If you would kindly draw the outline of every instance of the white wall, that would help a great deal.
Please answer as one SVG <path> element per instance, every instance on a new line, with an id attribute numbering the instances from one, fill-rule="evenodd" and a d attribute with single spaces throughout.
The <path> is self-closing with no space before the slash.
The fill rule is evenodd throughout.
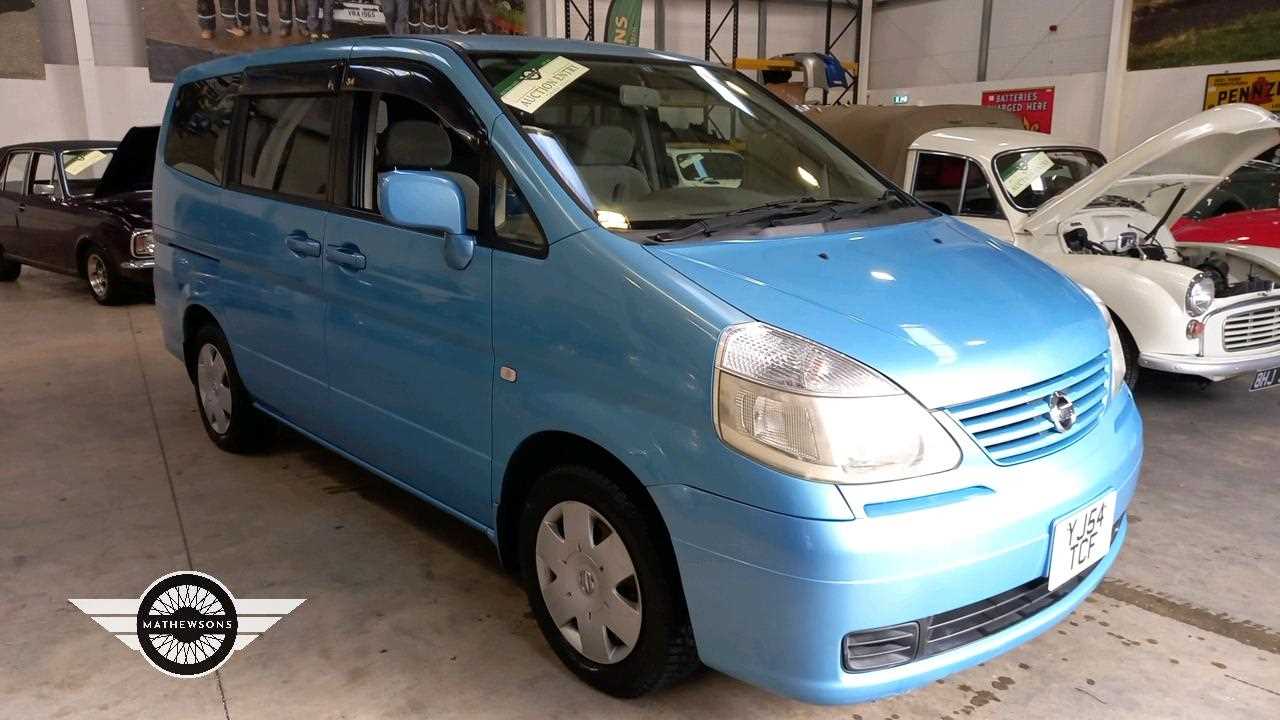
<path id="1" fill-rule="evenodd" d="M 884 88 L 910 86 L 936 86 L 957 83 L 973 82 L 977 77 L 981 4 L 980 0 L 932 0 L 922 2 L 875 6 L 872 13 L 869 87 L 872 91 Z"/>
<path id="2" fill-rule="evenodd" d="M 25 80 L 0 78 L 0 108 L 0 145 L 19 142 L 86 137 L 87 129 L 78 67 L 73 65 L 45 65 L 46 75 L 45 80 Z"/>
<path id="3" fill-rule="evenodd" d="M 995 0 L 993 7 L 987 80 L 1002 80 L 1025 77 L 1052 76 L 1105 71 L 1113 0 L 1074 0 L 1070 3 L 1059 0 Z M 971 6 L 981 6 L 976 0 L 967 4 Z"/>
<path id="4" fill-rule="evenodd" d="M 1280 69 L 1280 60 L 1228 64 L 1219 66 L 1198 66 L 1125 72 L 1121 109 L 1122 117 L 1119 136 L 1119 146 L 1121 150 L 1130 148 L 1163 129 L 1202 110 L 1205 94 L 1206 77 L 1211 74 L 1251 72 Z"/>
<path id="5" fill-rule="evenodd" d="M 875 6 L 872 16 L 871 66 L 870 88 L 915 87 L 974 82 L 978 76 L 982 0 L 930 0 Z M 1105 71 L 1113 0 L 995 0 L 993 4 L 987 71 L 987 80 L 1052 76 Z"/>
<path id="6" fill-rule="evenodd" d="M 1019 78 L 1013 81 L 1005 80 L 980 83 L 973 82 L 936 86 L 890 88 L 870 91 L 870 104 L 883 105 L 892 104 L 894 94 L 908 94 L 911 104 L 980 104 L 983 91 L 1029 87 L 1055 87 L 1055 104 L 1052 129 L 1053 136 L 1074 142 L 1095 145 L 1098 139 L 1101 120 L 1101 110 L 1105 72 L 1095 72 L 1061 76 Z"/>

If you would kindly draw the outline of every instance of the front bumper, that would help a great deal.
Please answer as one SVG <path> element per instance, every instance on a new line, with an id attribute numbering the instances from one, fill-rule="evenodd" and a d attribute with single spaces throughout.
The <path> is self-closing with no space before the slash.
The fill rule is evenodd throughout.
<path id="1" fill-rule="evenodd" d="M 1236 358 L 1190 356 L 1186 355 L 1151 353 L 1142 353 L 1139 358 L 1139 366 L 1165 372 L 1198 376 L 1214 381 L 1220 381 L 1244 374 L 1280 367 L 1280 350 L 1270 354 Z"/>
<path id="2" fill-rule="evenodd" d="M 119 267 L 121 275 L 128 281 L 147 285 L 151 285 L 153 270 L 155 266 L 155 258 L 131 258 L 120 263 Z"/>
<path id="3" fill-rule="evenodd" d="M 980 640 L 896 667 L 859 673 L 847 672 L 842 665 L 842 640 L 847 633 L 910 622 L 975 603 L 1047 575 L 1051 522 L 1111 489 L 1117 490 L 1116 517 L 1123 515 L 1136 485 L 1142 451 L 1142 424 L 1129 393 L 1123 390 L 1088 436 L 1051 456 L 1007 467 L 993 466 L 975 446 L 966 448 L 966 461 L 950 474 L 959 486 L 982 486 L 984 493 L 966 494 L 958 501 L 937 505 L 903 503 L 903 512 L 867 515 L 854 490 L 844 492 L 857 519 L 849 521 L 810 520 L 773 513 L 683 485 L 663 485 L 649 488 L 671 532 L 700 657 L 707 665 L 751 683 L 810 702 L 829 704 L 860 702 L 906 691 L 1004 652 L 1040 634 L 1070 613 L 1101 581 L 1125 541 L 1128 522 L 1122 520 L 1111 551 L 1071 593 L 1032 616 Z"/>

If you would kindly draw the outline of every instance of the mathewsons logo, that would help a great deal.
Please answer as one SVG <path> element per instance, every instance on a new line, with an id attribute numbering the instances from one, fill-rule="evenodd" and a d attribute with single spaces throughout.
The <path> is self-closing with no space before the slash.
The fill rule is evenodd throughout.
<path id="1" fill-rule="evenodd" d="M 158 579 L 138 598 L 108 599 L 72 599 L 68 600 L 130 648 L 141 653 L 154 668 L 170 676 L 181 678 L 201 677 L 217 670 L 238 650 L 242 649 L 286 615 L 303 603 L 305 599 L 236 599 L 217 578 L 195 570 L 170 573 Z"/>

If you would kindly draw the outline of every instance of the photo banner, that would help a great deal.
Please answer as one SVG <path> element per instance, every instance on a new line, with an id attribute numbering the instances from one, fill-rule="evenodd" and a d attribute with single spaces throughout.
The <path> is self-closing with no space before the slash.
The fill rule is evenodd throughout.
<path id="1" fill-rule="evenodd" d="M 182 68 L 217 57 L 332 38 L 387 35 L 425 35 L 445 32 L 501 34 L 525 34 L 525 0 L 138 0 L 144 28 L 151 80 L 169 83 Z"/>
<path id="2" fill-rule="evenodd" d="M 40 32 L 40 18 L 34 0 L 0 0 L 0 77 L 24 79 L 45 79 L 45 70 Z"/>
<path id="3" fill-rule="evenodd" d="M 1230 63 L 1280 58 L 1280 0 L 1133 0 L 1128 66 L 1128 70 L 1140 70 Z"/>

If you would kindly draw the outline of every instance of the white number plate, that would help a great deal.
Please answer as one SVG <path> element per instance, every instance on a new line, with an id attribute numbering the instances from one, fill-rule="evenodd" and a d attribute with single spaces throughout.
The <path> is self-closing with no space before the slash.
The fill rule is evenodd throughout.
<path id="1" fill-rule="evenodd" d="M 375 7 L 357 7 L 335 8 L 333 16 L 334 21 L 357 24 L 385 24 L 385 18 L 382 12 Z"/>
<path id="2" fill-rule="evenodd" d="M 1055 521 L 1053 525 L 1050 554 L 1048 589 L 1052 591 L 1080 573 L 1109 552 L 1117 494 L 1114 489 L 1098 500 L 1074 512 Z"/>

